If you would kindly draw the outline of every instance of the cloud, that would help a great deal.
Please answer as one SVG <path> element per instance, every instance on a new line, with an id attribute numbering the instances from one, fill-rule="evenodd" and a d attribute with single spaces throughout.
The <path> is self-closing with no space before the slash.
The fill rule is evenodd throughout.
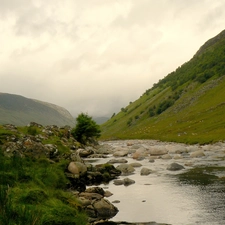
<path id="1" fill-rule="evenodd" d="M 95 116 L 110 116 L 131 102 L 135 100 L 160 79 L 191 58 L 203 43 L 220 32 L 223 28 L 223 13 L 225 6 L 222 0 L 211 1 L 207 0 L 197 1 L 173 0 L 169 1 L 163 0 L 156 1 L 152 0 L 125 0 L 121 1 L 115 0 L 75 0 L 51 0 L 47 1 L 39 0 L 28 1 L 22 0 L 0 0 L 0 40 L 1 44 L 0 55 L 0 84 L 1 92 L 15 93 L 60 105 L 68 109 L 74 116 L 83 111 Z"/>

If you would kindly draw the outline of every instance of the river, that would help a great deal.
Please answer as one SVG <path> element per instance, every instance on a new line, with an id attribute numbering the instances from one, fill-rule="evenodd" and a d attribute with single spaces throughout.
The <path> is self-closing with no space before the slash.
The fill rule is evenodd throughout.
<path id="1" fill-rule="evenodd" d="M 224 180 L 225 174 L 225 144 L 221 143 L 210 146 L 187 146 L 182 144 L 164 143 L 148 141 L 131 141 L 130 147 L 136 145 L 136 149 L 138 149 L 137 145 L 147 150 L 156 146 L 162 148 L 168 149 L 169 158 L 162 158 L 161 156 L 154 160 L 149 160 L 149 157 L 145 157 L 140 160 L 133 159 L 131 154 L 125 157 L 128 163 L 137 162 L 141 163 L 142 167 L 136 167 L 134 172 L 128 177 L 136 182 L 130 186 L 119 185 L 115 185 L 113 181 L 108 184 L 102 184 L 101 187 L 113 193 L 113 195 L 107 199 L 111 202 L 118 201 L 118 203 L 113 203 L 119 210 L 118 214 L 110 220 L 115 221 L 138 222 L 149 222 L 154 221 L 158 223 L 166 223 L 174 225 L 193 225 L 197 224 L 212 225 L 221 225 L 225 224 L 225 184 Z M 111 142 L 103 142 L 115 148 L 122 147 L 128 150 L 128 141 L 109 141 Z M 170 171 L 166 169 L 171 162 L 175 162 L 184 165 L 185 169 L 177 171 Z M 151 169 L 153 171 L 147 176 L 140 176 L 140 170 L 144 167 Z M 200 157 L 190 157 L 192 152 L 200 149 L 203 151 L 204 155 Z M 114 157 L 110 154 L 108 158 L 98 159 L 94 162 L 96 164 L 105 163 Z M 126 176 L 120 176 L 119 179 L 124 179 Z M 196 170 L 189 174 L 193 169 Z M 114 164 L 115 167 L 120 164 Z M 182 149 L 182 151 L 177 150 Z"/>

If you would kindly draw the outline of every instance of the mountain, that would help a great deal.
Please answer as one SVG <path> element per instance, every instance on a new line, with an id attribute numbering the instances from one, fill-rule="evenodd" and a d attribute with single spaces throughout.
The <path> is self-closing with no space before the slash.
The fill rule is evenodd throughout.
<path id="1" fill-rule="evenodd" d="M 13 124 L 17 126 L 24 126 L 31 122 L 35 122 L 44 125 L 49 125 L 66 126 L 64 125 L 74 126 L 75 121 L 71 114 L 67 110 L 62 107 L 50 103 L 39 101 L 40 100 L 30 99 L 19 95 L 4 93 L 0 93 L 0 124 Z"/>
<path id="2" fill-rule="evenodd" d="M 203 144 L 212 142 L 225 141 L 225 60 L 225 30 L 208 41 L 200 48 L 190 61 L 186 62 L 143 93 L 141 97 L 132 103 L 125 107 L 116 115 L 101 126 L 102 130 L 102 139 L 155 139 L 165 141 L 170 141 L 190 143 L 198 143 Z"/>
<path id="3" fill-rule="evenodd" d="M 106 122 L 109 118 L 107 117 L 93 117 L 93 119 L 96 123 L 100 125 Z"/>

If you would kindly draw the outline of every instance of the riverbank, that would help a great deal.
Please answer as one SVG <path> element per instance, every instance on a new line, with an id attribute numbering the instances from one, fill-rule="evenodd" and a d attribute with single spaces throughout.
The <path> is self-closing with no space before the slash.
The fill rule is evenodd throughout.
<path id="1" fill-rule="evenodd" d="M 225 180 L 225 144 L 222 142 L 211 145 L 189 145 L 151 140 L 132 140 L 100 142 L 98 146 L 83 146 L 70 136 L 70 131 L 68 127 L 60 128 L 56 126 L 50 126 L 46 127 L 33 123 L 26 127 L 16 127 L 12 125 L 2 126 L 0 130 L 1 192 L 1 208 L 10 207 L 0 219 L 6 225 L 11 221 L 26 224 L 42 224 L 61 223 L 74 224 L 74 221 L 79 221 L 79 224 L 95 223 L 128 224 L 161 224 L 184 225 L 190 224 L 219 225 L 224 224 Z M 36 221 L 35 223 L 27 221 Z M 17 215 L 14 219 L 13 215 Z"/>

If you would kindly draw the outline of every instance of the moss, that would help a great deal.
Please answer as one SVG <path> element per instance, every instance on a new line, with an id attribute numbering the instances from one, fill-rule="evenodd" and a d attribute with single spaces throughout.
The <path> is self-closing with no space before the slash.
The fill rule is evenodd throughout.
<path id="1" fill-rule="evenodd" d="M 203 186 L 212 184 L 216 182 L 221 182 L 225 181 L 225 180 L 221 179 L 216 175 L 222 171 L 223 172 L 225 171 L 225 167 L 199 167 L 201 168 L 196 168 L 192 169 L 185 173 L 177 175 L 179 179 L 182 183 L 193 185 L 203 185 Z"/>

